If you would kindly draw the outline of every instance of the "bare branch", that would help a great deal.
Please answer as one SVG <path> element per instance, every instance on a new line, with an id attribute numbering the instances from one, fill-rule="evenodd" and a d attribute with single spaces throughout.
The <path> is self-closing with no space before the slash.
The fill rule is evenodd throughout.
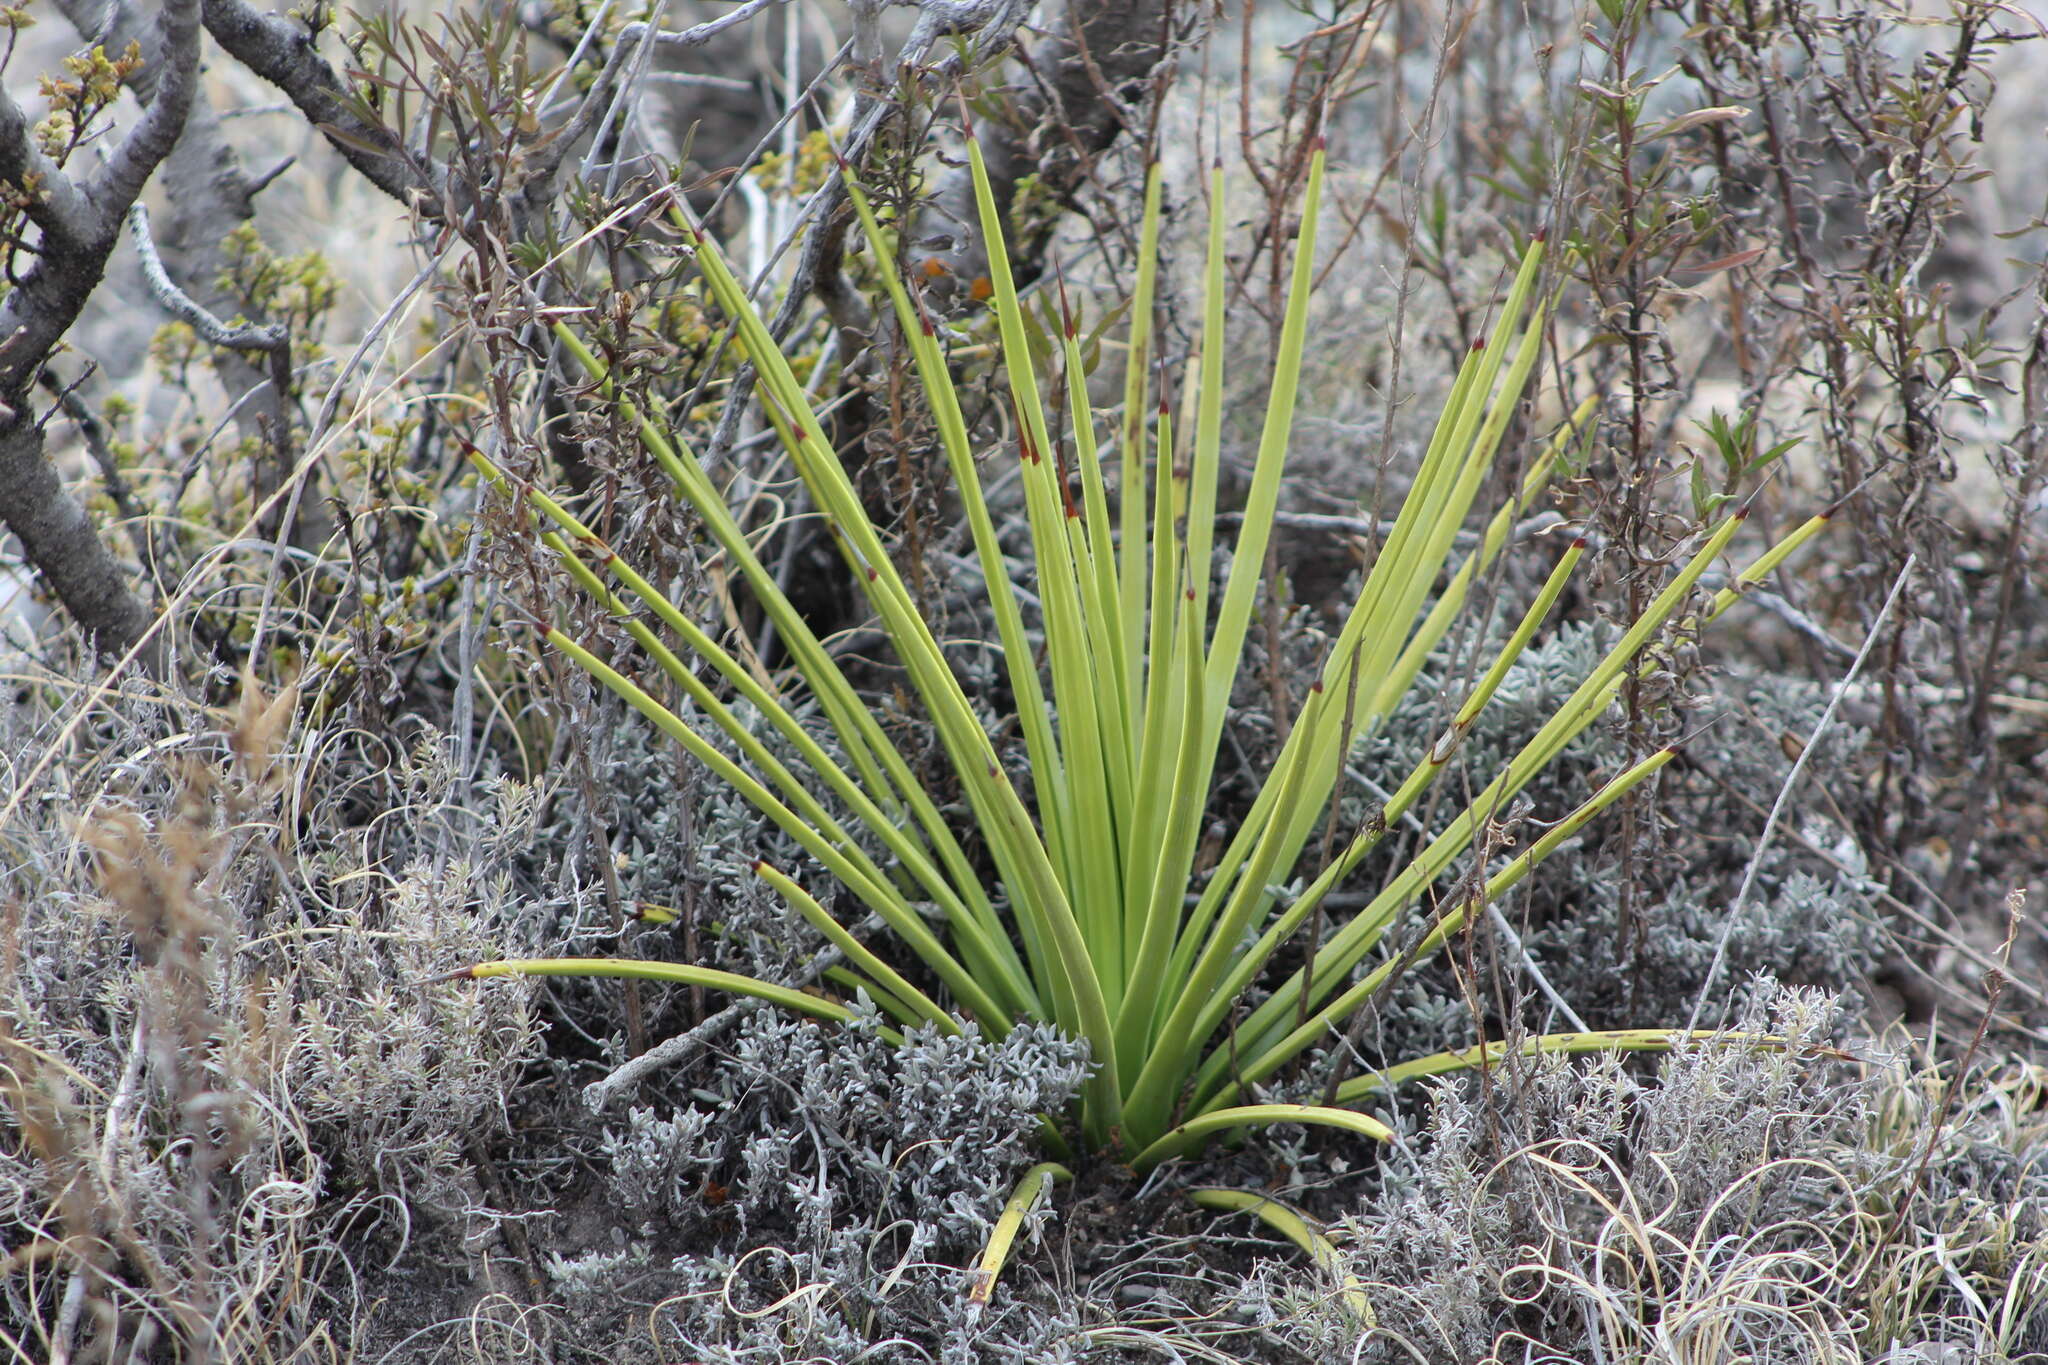
<path id="1" fill-rule="evenodd" d="M 198 82 L 199 0 L 165 0 L 157 21 L 159 65 L 153 98 L 94 178 L 80 188 L 35 149 L 22 112 L 12 100 L 0 96 L 0 173 L 43 210 L 35 220 L 43 232 L 36 261 L 0 308 L 0 515 L 22 542 L 28 558 L 102 651 L 125 651 L 143 637 L 151 612 L 128 586 L 127 575 L 100 539 L 84 508 L 68 493 L 45 455 L 42 425 L 29 413 L 28 394 L 51 350 L 59 343 L 102 278 L 124 214 L 180 135 Z"/>
<path id="2" fill-rule="evenodd" d="M 198 0 L 167 0 L 159 20 L 162 68 L 154 100 L 93 179 L 80 188 L 35 148 L 20 108 L 0 93 L 0 179 L 21 187 L 29 201 L 46 200 L 50 210 L 37 224 L 44 229 L 37 262 L 0 308 L 0 400 L 17 407 L 47 355 L 75 319 L 102 276 L 126 209 L 178 138 L 198 80 Z M 34 175 L 32 193 L 22 175 Z"/>
<path id="3" fill-rule="evenodd" d="M 690 48 L 704 45 L 721 33 L 747 21 L 769 8 L 788 3 L 788 0 L 746 0 L 734 9 L 718 17 L 682 30 L 668 31 L 642 23 L 627 24 L 620 32 L 620 44 L 633 44 L 643 39 L 652 28 L 653 39 L 658 45 L 676 48 Z"/>
<path id="4" fill-rule="evenodd" d="M 151 612 L 128 585 L 128 575 L 105 546 L 83 506 L 67 492 L 45 453 L 42 426 L 19 414 L 0 428 L 0 512 L 23 545 L 27 557 L 103 653 L 123 652 L 141 637 L 151 622 Z"/>
<path id="5" fill-rule="evenodd" d="M 26 114 L 0 84 L 0 183 L 24 187 L 33 182 L 37 192 L 24 195 L 26 215 L 46 234 L 76 238 L 88 234 L 92 210 L 76 186 L 37 146 L 30 134 Z"/>
<path id="6" fill-rule="evenodd" d="M 109 247 L 123 215 L 180 137 L 198 84 L 198 49 L 201 29 L 198 0 L 167 0 L 160 12 L 157 50 L 161 55 L 155 89 L 143 115 L 83 192 L 105 218 L 94 227 L 105 234 Z"/>
<path id="7" fill-rule="evenodd" d="M 439 168 L 424 174 L 418 160 L 388 128 L 360 117 L 351 106 L 346 86 L 314 47 L 310 36 L 288 21 L 259 13 L 244 0 L 203 0 L 204 27 L 231 56 L 283 92 L 351 165 L 391 197 L 434 218 L 442 201 Z"/>

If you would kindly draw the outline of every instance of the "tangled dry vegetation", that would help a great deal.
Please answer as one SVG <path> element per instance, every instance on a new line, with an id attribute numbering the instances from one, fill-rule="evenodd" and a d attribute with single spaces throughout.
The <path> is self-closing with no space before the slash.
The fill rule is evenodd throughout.
<path id="1" fill-rule="evenodd" d="M 60 0 L 7 10 L 0 121 L 0 681 L 0 1344 L 14 1361 L 1206 1361 L 1937 1362 L 2048 1360 L 2048 939 L 2033 918 L 2048 867 L 2048 283 L 2037 160 L 2042 24 L 2022 4 L 1594 0 L 1586 5 L 980 1 L 493 5 L 267 15 L 246 0 Z M 487 494 L 472 454 L 561 499 L 760 677 L 786 677 L 792 647 L 651 458 L 627 404 L 674 430 L 717 475 L 744 533 L 943 811 L 969 804 L 841 552 L 798 487 L 755 374 L 670 208 L 687 208 L 741 270 L 891 558 L 1004 758 L 1024 769 L 1011 683 L 930 398 L 845 199 L 852 174 L 885 219 L 949 363 L 997 532 L 1022 559 L 1026 509 L 964 138 L 973 129 L 1047 362 L 1074 316 L 1097 410 L 1118 417 L 1147 167 L 1165 182 L 1155 319 L 1159 382 L 1174 394 L 1198 342 L 1210 163 L 1225 168 L 1229 347 L 1219 414 L 1220 581 L 1247 499 L 1311 161 L 1328 149 L 1292 459 L 1195 868 L 1211 869 L 1279 756 L 1525 241 L 1550 233 L 1546 350 L 1483 497 L 1498 506 L 1580 399 L 1599 403 L 1386 722 L 1347 749 L 1323 847 L 1381 819 L 1386 839 L 1327 899 L 1329 923 L 1357 910 L 1535 735 L 1721 517 L 1746 504 L 1743 551 L 1699 580 L 1694 609 L 1765 545 L 1827 507 L 1832 527 L 1701 638 L 1682 624 L 1359 970 L 1402 955 L 1446 906 L 1471 908 L 1459 933 L 1263 1087 L 1261 1099 L 1308 1104 L 1407 1058 L 1566 1031 L 1698 1027 L 1721 1036 L 1657 1054 L 1521 1055 L 1372 1098 L 1393 1140 L 1298 1126 L 1252 1132 L 1140 1177 L 1102 1154 L 1034 1204 L 999 1279 L 976 1270 L 1003 1207 L 1092 1073 L 1088 1049 L 1052 1026 L 918 1028 L 844 986 L 855 966 L 755 872 L 784 867 L 865 940 L 878 924 L 781 829 L 532 629 L 546 623 L 620 662 L 641 646 L 535 542 L 533 506 Z M 698 986 L 560 978 L 450 981 L 480 960 L 646 958 L 750 974 L 852 1009 L 834 1026 Z M 1562 547 L 1582 537 L 1587 561 L 1424 801 L 1383 821 L 1392 786 L 1431 755 Z M 1683 752 L 1495 901 L 1476 888 L 1590 792 L 1674 744 Z M 750 711 L 720 754 L 809 752 Z M 596 386 L 552 330 L 567 319 L 612 376 Z M 1252 1010 L 1314 951 L 1294 949 L 1243 995 Z M 806 744 L 846 762 L 824 714 L 800 714 Z"/>

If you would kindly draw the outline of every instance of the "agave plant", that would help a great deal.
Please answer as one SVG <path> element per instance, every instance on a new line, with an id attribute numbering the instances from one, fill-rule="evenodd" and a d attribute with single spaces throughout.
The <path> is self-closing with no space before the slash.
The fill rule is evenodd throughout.
<path id="1" fill-rule="evenodd" d="M 1556 602 L 1586 547 L 1574 541 L 1432 749 L 1373 815 L 1304 867 L 1305 851 L 1329 815 L 1345 757 L 1389 715 L 1590 416 L 1589 399 L 1533 454 L 1514 500 L 1496 509 L 1462 564 L 1449 560 L 1541 354 L 1549 300 L 1539 283 L 1546 244 L 1530 241 L 1489 335 L 1467 355 L 1410 490 L 1252 806 L 1209 871 L 1196 870 L 1217 763 L 1273 528 L 1302 368 L 1324 156 L 1315 152 L 1254 473 L 1227 575 L 1213 583 L 1226 375 L 1225 186 L 1212 171 L 1201 345 L 1186 367 L 1178 413 L 1154 396 L 1152 333 L 1161 197 L 1157 167 L 1148 179 L 1121 413 L 1107 421 L 1091 410 L 1080 331 L 1061 302 L 1059 337 L 1047 343 L 1007 271 L 1000 218 L 973 142 L 969 146 L 1015 432 L 995 451 L 976 450 L 950 373 L 946 344 L 894 260 L 889 235 L 856 185 L 849 190 L 934 419 L 978 556 L 1029 773 L 1010 772 L 808 404 L 804 388 L 712 240 L 675 208 L 706 294 L 734 325 L 782 444 L 887 637 L 965 795 L 966 814 L 949 821 L 755 551 L 714 476 L 663 420 L 639 409 L 569 326 L 557 333 L 644 443 L 782 638 L 789 662 L 778 674 L 740 657 L 614 553 L 563 505 L 475 454 L 486 477 L 551 524 L 542 537 L 578 584 L 624 624 L 647 663 L 603 655 L 556 627 L 545 638 L 665 732 L 781 829 L 890 930 L 894 942 L 864 942 L 786 871 L 759 862 L 755 870 L 845 958 L 834 979 L 899 1021 L 957 1031 L 963 1015 L 998 1037 L 1024 1021 L 1049 1021 L 1090 1045 L 1094 1068 L 1068 1124 L 1047 1123 L 1056 1153 L 1071 1138 L 1144 1171 L 1230 1129 L 1289 1121 L 1389 1136 L 1360 1106 L 1385 1083 L 1500 1057 L 1500 1046 L 1426 1058 L 1338 1086 L 1332 1105 L 1261 1103 L 1255 1088 L 1345 1023 L 1385 986 L 1673 754 L 1660 751 L 1611 779 L 1517 854 L 1443 904 L 1424 933 L 1395 949 L 1388 936 L 1518 792 L 1612 704 L 1627 678 L 1654 668 L 1660 632 L 1700 628 L 1825 524 L 1818 516 L 1765 553 L 1686 619 L 1695 584 L 1738 534 L 1739 512 L 1704 532 L 1693 554 L 1551 720 L 1354 915 L 1332 916 L 1325 902 L 1423 796 Z M 845 1002 L 697 965 L 592 958 L 483 962 L 468 975 L 577 974 L 664 979 L 762 997 L 816 1017 L 848 1018 Z M 982 492 L 982 461 L 1020 461 L 1031 555 L 1015 577 Z M 1676 1034 L 1651 1031 L 1535 1038 L 1537 1049 L 1666 1046 Z M 1067 440 L 1049 420 L 1032 342 L 1063 359 Z M 680 715 L 633 675 L 655 667 L 692 705 Z M 813 710 L 830 732 L 830 749 L 799 717 Z"/>

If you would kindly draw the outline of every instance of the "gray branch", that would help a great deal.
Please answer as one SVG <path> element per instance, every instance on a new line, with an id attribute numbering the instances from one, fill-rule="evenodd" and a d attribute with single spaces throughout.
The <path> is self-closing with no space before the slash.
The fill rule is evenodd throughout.
<path id="1" fill-rule="evenodd" d="M 29 219 L 46 234 L 61 239 L 84 237 L 89 233 L 92 209 L 75 184 L 38 148 L 29 133 L 28 119 L 4 86 L 0 84 L 0 182 L 19 186 L 33 177 L 40 191 L 30 198 L 25 211 Z"/>
<path id="2" fill-rule="evenodd" d="M 359 116 L 346 86 L 314 46 L 310 35 L 291 22 L 258 12 L 244 0 L 202 0 L 206 31 L 235 59 L 283 92 L 344 159 L 384 193 L 431 218 L 437 217 L 444 198 L 439 168 L 424 171 L 420 162 L 387 127 Z"/>
<path id="3" fill-rule="evenodd" d="M 0 309 L 0 511 L 36 569 L 101 651 L 122 653 L 141 642 L 152 618 L 79 502 L 68 493 L 45 453 L 43 427 L 29 412 L 29 394 L 43 366 L 101 280 L 127 210 L 177 142 L 191 107 L 198 78 L 200 0 L 164 0 L 157 23 L 158 70 L 153 93 L 140 117 L 93 177 L 80 186 L 35 149 L 20 107 L 0 92 L 0 177 L 22 187 L 24 174 L 35 174 L 38 203 L 29 215 L 41 230 L 35 260 Z"/>
<path id="4" fill-rule="evenodd" d="M 658 45 L 681 49 L 702 46 L 726 30 L 748 21 L 769 8 L 788 3 L 788 0 L 746 0 L 732 11 L 682 30 L 664 30 L 642 23 L 629 24 L 620 29 L 621 44 L 637 43 L 651 31 L 653 39 Z"/>
<path id="5" fill-rule="evenodd" d="M 174 293 L 215 318 L 246 310 L 248 305 L 224 287 L 228 264 L 223 244 L 237 228 L 254 220 L 254 197 L 262 185 L 247 174 L 224 130 L 220 115 L 202 89 L 195 91 L 182 134 L 161 167 L 156 181 L 166 200 L 165 219 L 143 254 L 146 275 L 161 248 L 161 262 L 150 282 L 153 295 L 217 347 L 211 361 L 226 391 L 251 398 L 235 407 L 237 433 L 245 440 L 282 451 L 290 424 L 287 394 L 272 382 L 273 376 L 236 346 L 216 341 L 205 327 L 168 300 Z M 55 0 L 80 37 L 115 51 L 138 42 L 147 60 L 127 82 L 140 101 L 153 100 L 163 64 L 135 0 Z M 256 348 L 276 352 L 276 345 Z"/>

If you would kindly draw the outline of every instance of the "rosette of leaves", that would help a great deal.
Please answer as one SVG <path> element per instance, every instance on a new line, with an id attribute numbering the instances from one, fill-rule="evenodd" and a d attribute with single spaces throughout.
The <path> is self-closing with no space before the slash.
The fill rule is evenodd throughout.
<path id="1" fill-rule="evenodd" d="M 1006 269 L 1000 216 L 970 139 L 1014 431 L 998 451 L 975 449 L 938 332 L 898 268 L 880 272 L 943 445 L 981 567 L 1030 771 L 1028 789 L 1009 771 L 812 410 L 806 392 L 713 240 L 675 209 L 707 296 L 735 327 L 783 445 L 886 636 L 960 783 L 965 813 L 942 813 L 869 707 L 760 561 L 718 482 L 660 416 L 639 410 L 567 324 L 557 332 L 659 463 L 785 642 L 789 663 L 772 675 L 740 656 L 614 553 L 565 506 L 474 455 L 487 477 L 549 525 L 542 537 L 580 586 L 617 616 L 645 657 L 607 658 L 557 627 L 545 637 L 751 802 L 890 930 L 885 941 L 864 942 L 786 872 L 760 862 L 755 870 L 845 958 L 834 979 L 900 1021 L 957 1030 L 964 1014 L 998 1039 L 1025 1022 L 1048 1022 L 1088 1045 L 1094 1069 L 1071 1115 L 1050 1117 L 1048 1136 L 1149 1169 L 1232 1129 L 1275 1123 L 1325 1124 L 1384 1139 L 1390 1131 L 1359 1107 L 1387 1083 L 1499 1058 L 1501 1045 L 1425 1058 L 1337 1086 L 1332 1105 L 1260 1103 L 1251 1089 L 1344 1025 L 1382 988 L 1673 755 L 1667 749 L 1616 775 L 1522 850 L 1446 897 L 1420 940 L 1389 952 L 1388 933 L 1543 766 L 1610 707 L 1629 675 L 1654 669 L 1665 628 L 1696 631 L 1822 527 L 1818 516 L 1772 547 L 1686 618 L 1695 583 L 1738 534 L 1740 511 L 1705 529 L 1663 589 L 1545 725 L 1355 914 L 1317 912 L 1433 783 L 1561 594 L 1585 547 L 1573 542 L 1431 750 L 1362 826 L 1320 840 L 1344 757 L 1399 701 L 1592 412 L 1590 399 L 1533 455 L 1515 498 L 1493 511 L 1475 548 L 1455 567 L 1451 555 L 1541 353 L 1549 300 L 1539 286 L 1545 242 L 1529 241 L 1491 333 L 1467 355 L 1404 504 L 1253 804 L 1206 875 L 1196 870 L 1221 743 L 1277 509 L 1304 350 L 1324 155 L 1315 153 L 1261 439 L 1229 573 L 1214 583 L 1228 298 L 1221 170 L 1212 173 L 1201 344 L 1187 365 L 1178 415 L 1150 392 L 1161 183 L 1156 166 L 1148 182 L 1121 415 L 1105 422 L 1090 405 L 1080 330 L 1064 315 L 1055 338 L 1033 320 Z M 762 997 L 815 1017 L 847 1019 L 842 1002 L 693 964 L 584 958 L 483 962 L 468 975 L 591 974 L 682 982 Z M 981 492 L 983 457 L 1021 462 L 1037 630 Z M 1531 1050 L 1664 1046 L 1676 1035 L 1663 1030 L 1532 1038 Z M 1071 441 L 1056 441 L 1033 344 L 1062 361 Z M 889 236 L 857 186 L 851 196 L 872 251 L 889 261 Z M 633 675 L 654 668 L 692 702 L 687 721 Z M 764 718 L 796 761 L 781 760 L 742 714 Z M 798 718 L 813 708 L 834 733 L 836 758 Z"/>

